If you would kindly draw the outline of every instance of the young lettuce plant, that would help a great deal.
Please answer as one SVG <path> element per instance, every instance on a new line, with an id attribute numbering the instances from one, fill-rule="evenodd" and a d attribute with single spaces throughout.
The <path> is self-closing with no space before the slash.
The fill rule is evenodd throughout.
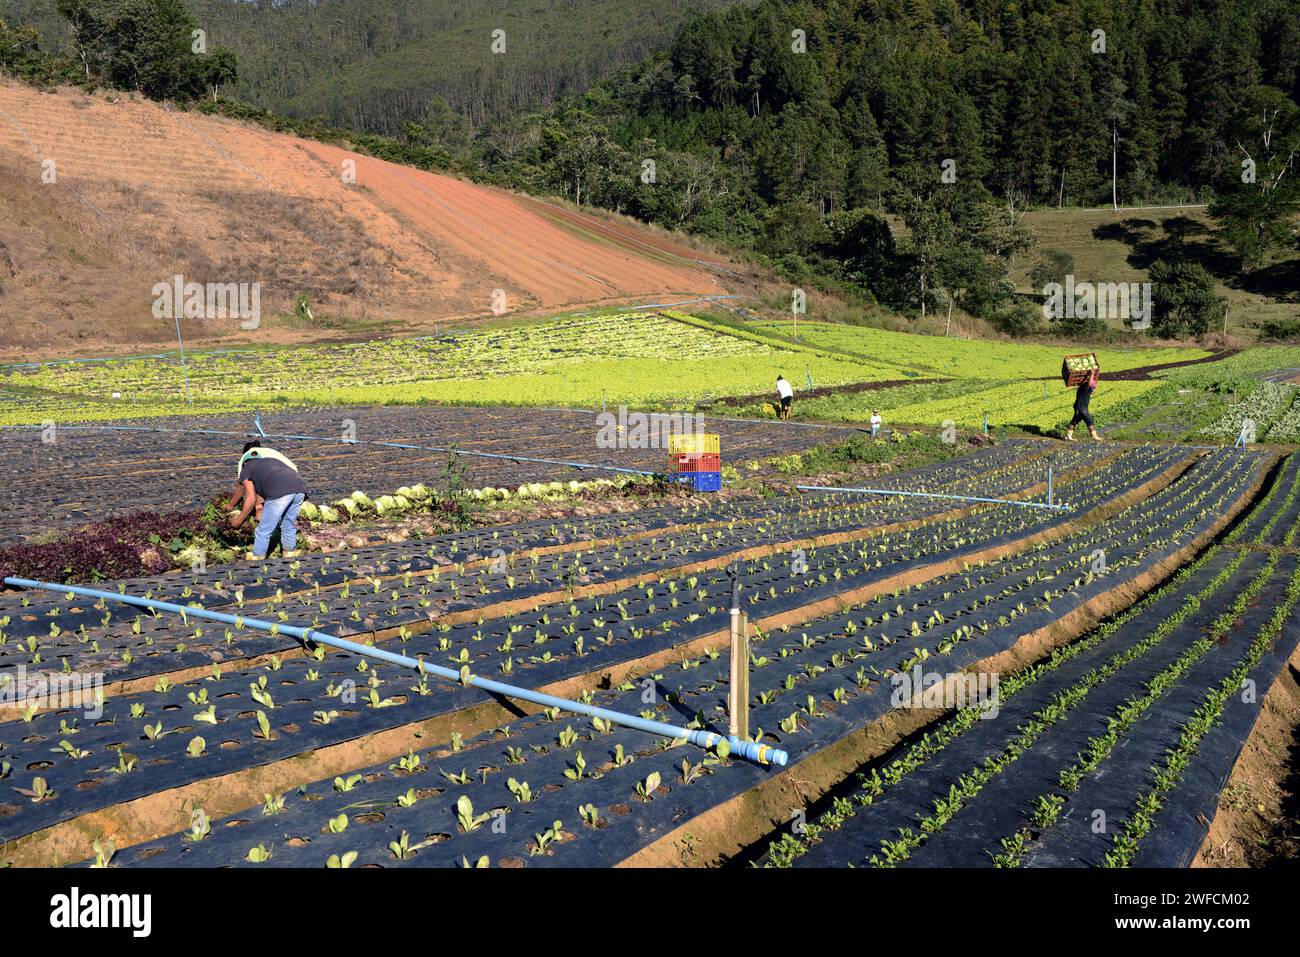
<path id="1" fill-rule="evenodd" d="M 111 861 L 115 854 L 117 849 L 115 844 L 111 841 L 106 841 L 102 842 L 98 839 L 93 842 L 93 849 L 95 853 L 95 861 L 92 867 L 101 869 L 109 867 Z"/>
<path id="2" fill-rule="evenodd" d="M 584 777 L 586 766 L 586 762 L 580 750 L 575 756 L 574 765 L 570 768 L 565 769 L 564 774 L 569 780 L 576 781 L 580 780 Z"/>
<path id="3" fill-rule="evenodd" d="M 433 841 L 427 840 L 418 844 L 411 845 L 408 832 L 402 830 L 399 841 L 389 842 L 389 849 L 397 860 L 406 860 L 412 857 L 421 849 L 428 846 Z"/>
<path id="4" fill-rule="evenodd" d="M 507 783 L 508 788 L 515 797 L 518 803 L 529 803 L 535 798 L 527 781 L 521 782 L 514 778 L 510 778 Z"/>
<path id="5" fill-rule="evenodd" d="M 530 857 L 546 853 L 548 847 L 563 835 L 562 821 L 555 820 L 551 827 L 540 833 L 534 835 L 535 844 L 529 848 Z"/>
<path id="6" fill-rule="evenodd" d="M 138 761 L 138 757 L 128 754 L 124 748 L 117 748 L 119 758 L 117 766 L 109 769 L 113 773 L 125 774 L 133 771 Z"/>
<path id="7" fill-rule="evenodd" d="M 650 801 L 661 784 L 661 775 L 657 772 L 653 772 L 643 781 L 639 782 L 636 786 L 636 792 L 641 799 L 645 801 Z"/>
<path id="8" fill-rule="evenodd" d="M 190 826 L 186 834 L 189 839 L 196 842 L 205 839 L 211 832 L 211 822 L 209 817 L 202 808 L 193 808 L 190 813 Z"/>
<path id="9" fill-rule="evenodd" d="M 475 816 L 473 804 L 467 795 L 462 795 L 458 800 L 456 805 L 458 821 L 462 829 L 466 833 L 472 832 L 480 827 L 490 819 L 491 815 L 487 813 Z"/>
<path id="10" fill-rule="evenodd" d="M 408 749 L 407 755 L 400 759 L 395 766 L 390 766 L 391 769 L 397 770 L 406 774 L 413 774 L 422 771 L 424 768 L 421 758 L 412 751 Z"/>

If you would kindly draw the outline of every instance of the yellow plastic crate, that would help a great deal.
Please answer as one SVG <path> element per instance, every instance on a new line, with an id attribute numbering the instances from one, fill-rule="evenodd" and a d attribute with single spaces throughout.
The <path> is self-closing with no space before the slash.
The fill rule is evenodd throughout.
<path id="1" fill-rule="evenodd" d="M 720 438 L 719 434 L 688 433 L 670 436 L 668 450 L 670 454 L 699 453 L 720 453 Z"/>

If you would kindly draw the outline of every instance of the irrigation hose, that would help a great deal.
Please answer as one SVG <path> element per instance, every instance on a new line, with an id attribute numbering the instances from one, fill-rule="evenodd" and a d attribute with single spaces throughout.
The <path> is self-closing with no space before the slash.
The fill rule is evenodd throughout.
<path id="1" fill-rule="evenodd" d="M 477 687 L 486 692 L 609 721 L 622 726 L 675 739 L 684 739 L 702 748 L 714 748 L 725 739 L 730 747 L 730 753 L 758 763 L 785 766 L 788 760 L 787 752 L 766 745 L 701 730 L 691 730 L 566 699 L 470 674 L 463 679 L 460 672 L 403 655 L 329 635 L 317 630 L 240 616 L 120 593 L 6 576 L 4 583 L 13 587 L 41 590 L 117 602 L 147 609 L 207 619 L 275 634 L 283 633 L 305 642 L 312 642 L 351 652 L 465 685 Z"/>
<path id="2" fill-rule="evenodd" d="M 1006 499 L 922 492 L 914 492 L 890 489 L 856 488 L 812 486 L 800 486 L 795 487 L 800 491 L 813 491 L 873 494 L 892 496 L 922 497 L 981 503 L 1002 504 L 1059 511 L 1069 511 L 1071 506 Z"/>

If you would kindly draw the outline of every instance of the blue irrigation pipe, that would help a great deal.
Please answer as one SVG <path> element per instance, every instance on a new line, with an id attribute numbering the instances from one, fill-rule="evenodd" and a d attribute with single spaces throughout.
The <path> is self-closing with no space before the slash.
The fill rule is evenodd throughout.
<path id="1" fill-rule="evenodd" d="M 981 503 L 1004 504 L 1060 511 L 1069 511 L 1071 506 L 1006 499 L 955 495 L 936 493 L 903 491 L 894 489 L 851 488 L 843 487 L 796 486 L 798 491 L 816 491 L 873 494 L 892 496 L 924 497 Z"/>
<path id="2" fill-rule="evenodd" d="M 233 625 L 237 628 L 250 628 L 274 634 L 285 634 L 303 641 L 325 645 L 481 689 L 486 692 L 602 719 L 627 727 L 676 739 L 684 739 L 703 748 L 713 748 L 726 739 L 733 754 L 761 764 L 787 765 L 788 752 L 761 744 L 702 730 L 691 730 L 606 709 L 473 675 L 464 680 L 459 672 L 403 655 L 340 638 L 312 629 L 257 619 L 114 592 L 6 576 L 3 583 L 13 587 L 42 590 L 116 602 L 152 610 L 202 618 Z"/>

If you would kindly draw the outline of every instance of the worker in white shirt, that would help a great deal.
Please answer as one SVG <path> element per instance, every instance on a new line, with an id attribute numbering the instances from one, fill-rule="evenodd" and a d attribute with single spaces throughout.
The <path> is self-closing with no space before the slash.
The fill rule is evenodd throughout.
<path id="1" fill-rule="evenodd" d="M 780 402 L 780 406 L 778 412 L 778 419 L 789 419 L 794 393 L 793 389 L 790 384 L 783 376 L 779 375 L 777 381 L 777 390 Z"/>
<path id="2" fill-rule="evenodd" d="M 881 428 L 883 420 L 879 410 L 873 410 L 873 413 L 870 419 L 871 430 L 871 434 L 873 438 L 877 436 Z"/>

